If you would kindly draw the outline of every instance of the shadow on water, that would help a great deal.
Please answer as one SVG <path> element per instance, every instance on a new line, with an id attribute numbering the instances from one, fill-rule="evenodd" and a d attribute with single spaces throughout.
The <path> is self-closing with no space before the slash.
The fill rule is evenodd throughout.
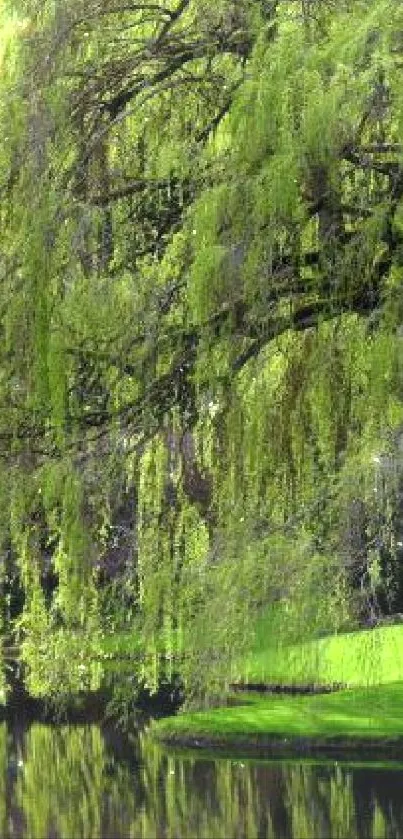
<path id="1" fill-rule="evenodd" d="M 403 764 L 366 764 L 358 765 L 330 762 L 248 760 L 169 752 L 152 742 L 145 731 L 126 737 L 111 727 L 96 725 L 54 725 L 27 721 L 19 723 L 15 719 L 0 724 L 0 835 L 6 839 L 73 839 L 104 837 L 151 839 L 155 837 L 223 839 L 260 837 L 321 839 L 325 837 L 403 837 L 403 815 L 402 796 Z"/>

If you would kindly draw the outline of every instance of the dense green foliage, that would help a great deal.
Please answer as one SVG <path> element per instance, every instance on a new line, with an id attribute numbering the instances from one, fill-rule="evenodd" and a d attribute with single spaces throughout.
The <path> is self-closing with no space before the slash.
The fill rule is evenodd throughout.
<path id="1" fill-rule="evenodd" d="M 262 605 L 274 607 L 273 633 L 288 641 L 300 634 L 336 630 L 355 621 L 402 608 L 402 369 L 403 173 L 401 64 L 403 9 L 391 0 L 296 1 L 278 0 L 168 0 L 162 5 L 144 2 L 13 0 L 3 3 L 0 91 L 0 329 L 0 521 L 4 637 L 19 644 L 29 690 L 40 697 L 97 688 L 104 678 L 105 636 L 117 632 L 134 638 L 129 691 L 180 671 L 190 698 L 223 691 L 233 655 L 249 647 L 255 616 Z"/>

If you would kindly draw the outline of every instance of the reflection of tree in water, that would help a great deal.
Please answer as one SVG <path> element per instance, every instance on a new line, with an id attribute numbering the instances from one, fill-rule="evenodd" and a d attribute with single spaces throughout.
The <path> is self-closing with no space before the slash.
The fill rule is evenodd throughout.
<path id="1" fill-rule="evenodd" d="M 7 823 L 7 797 L 8 775 L 6 770 L 7 764 L 7 731 L 5 723 L 1 723 L 0 726 L 0 835 L 4 837 Z"/>
<path id="2" fill-rule="evenodd" d="M 15 801 L 23 808 L 26 821 L 26 835 L 33 839 L 56 835 L 62 839 L 74 837 L 111 837 L 128 835 L 138 801 L 136 778 L 131 775 L 130 770 L 123 762 L 116 763 L 108 753 L 100 728 L 96 726 L 67 726 L 53 727 L 33 724 L 25 736 L 24 767 L 17 780 Z"/>
<path id="3" fill-rule="evenodd" d="M 362 837 L 403 836 L 403 825 L 398 784 L 389 787 L 389 777 L 402 778 L 398 770 L 350 769 L 337 764 L 321 765 L 247 762 L 237 759 L 212 760 L 193 756 L 180 756 L 164 751 L 146 739 L 143 743 L 144 764 L 142 768 L 147 805 L 134 825 L 133 836 L 204 837 L 291 837 L 321 839 L 325 836 L 340 837 Z"/>
<path id="4" fill-rule="evenodd" d="M 392 837 L 403 837 L 402 786 L 402 777 L 399 769 L 391 769 L 384 773 L 373 774 L 361 768 L 355 771 L 352 776 L 352 785 L 354 800 L 356 804 L 357 819 L 360 823 L 362 835 L 370 835 L 371 824 L 381 823 L 384 827 L 383 833 L 380 829 L 377 835 Z"/>
<path id="5" fill-rule="evenodd" d="M 56 837 L 60 839 L 101 837 L 136 837 L 146 839 L 153 836 L 210 839 L 269 837 L 275 839 L 286 836 L 302 839 L 320 839 L 324 836 L 341 837 L 403 837 L 403 816 L 401 810 L 401 773 L 400 769 L 349 768 L 336 763 L 318 765 L 250 761 L 233 758 L 215 760 L 189 754 L 185 756 L 165 751 L 143 735 L 130 741 L 112 731 L 95 726 L 48 726 L 35 724 L 23 732 L 8 732 L 4 723 L 0 728 L 0 835 L 6 839 Z"/>

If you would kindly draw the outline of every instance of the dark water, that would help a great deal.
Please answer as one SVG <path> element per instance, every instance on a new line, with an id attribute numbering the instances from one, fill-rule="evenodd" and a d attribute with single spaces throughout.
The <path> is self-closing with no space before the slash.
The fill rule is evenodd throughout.
<path id="1" fill-rule="evenodd" d="M 355 765 L 340 763 L 314 763 L 215 758 L 170 753 L 153 744 L 144 734 L 127 740 L 112 730 L 96 726 L 5 725 L 0 724 L 0 837 L 28 837 L 32 839 L 90 839 L 94 837 L 140 837 L 146 839 L 157 837 L 222 839 L 264 837 L 288 838 L 323 837 L 403 837 L 403 764 Z"/>

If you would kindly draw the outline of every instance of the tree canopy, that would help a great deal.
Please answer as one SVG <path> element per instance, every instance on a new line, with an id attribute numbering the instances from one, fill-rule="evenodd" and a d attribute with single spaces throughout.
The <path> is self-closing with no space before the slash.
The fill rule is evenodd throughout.
<path id="1" fill-rule="evenodd" d="M 401 523 L 402 367 L 403 173 L 402 8 L 389 0 L 165 0 L 161 2 L 11 0 L 3 4 L 0 91 L 0 331 L 0 492 L 4 637 L 18 640 L 31 692 L 41 695 L 97 687 L 102 679 L 101 638 L 110 631 L 133 631 L 138 641 L 135 680 L 155 686 L 161 672 L 180 670 L 190 696 L 212 692 L 226 680 L 259 608 L 273 608 L 273 632 L 337 629 L 349 621 L 401 608 L 403 591 Z"/>

